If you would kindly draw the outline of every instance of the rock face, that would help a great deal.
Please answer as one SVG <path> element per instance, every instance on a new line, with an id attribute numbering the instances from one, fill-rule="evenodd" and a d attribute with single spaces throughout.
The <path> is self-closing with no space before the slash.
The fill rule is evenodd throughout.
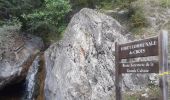
<path id="1" fill-rule="evenodd" d="M 114 51 L 114 44 L 117 40 L 117 42 L 127 41 L 126 36 L 127 35 L 119 23 L 115 20 L 110 17 L 103 14 L 90 9 L 84 8 L 78 13 L 73 17 L 67 28 L 65 32 L 64 37 L 59 43 L 54 44 L 45 52 L 46 68 L 45 92 L 46 100 L 114 100 L 115 96 L 114 95 L 115 91 L 114 82 L 115 78 Z"/>
<path id="2" fill-rule="evenodd" d="M 32 63 L 32 62 L 36 56 L 36 55 L 43 46 L 43 43 L 40 38 L 32 36 L 23 37 L 17 33 L 19 33 L 19 30 L 15 29 L 7 28 L 3 28 L 1 29 L 0 29 L 2 33 L 1 32 L 0 49 L 1 49 L 0 56 L 0 89 L 4 88 L 7 85 L 17 83 L 23 80 L 26 76 L 29 68 Z M 3 29 L 3 33 L 2 31 Z"/>

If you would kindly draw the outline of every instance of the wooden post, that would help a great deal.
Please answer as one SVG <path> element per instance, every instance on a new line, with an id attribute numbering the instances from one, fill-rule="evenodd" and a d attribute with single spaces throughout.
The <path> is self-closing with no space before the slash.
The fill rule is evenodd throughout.
<path id="1" fill-rule="evenodd" d="M 160 56 L 159 60 L 160 62 L 159 61 L 160 67 L 160 71 L 159 71 L 160 73 L 167 72 L 168 70 L 168 32 L 166 31 L 162 31 L 162 33 L 160 33 L 159 38 L 159 58 Z M 167 75 L 162 75 L 164 76 L 160 77 L 160 86 L 162 94 L 162 100 L 168 100 L 168 86 Z"/>
<path id="2" fill-rule="evenodd" d="M 115 44 L 115 74 L 116 72 L 115 80 L 116 94 L 116 100 L 122 100 L 121 89 L 122 85 L 121 87 L 122 83 L 121 85 L 122 81 L 121 83 L 122 79 L 122 76 L 120 72 L 119 73 L 120 69 L 120 68 L 119 64 L 120 62 L 119 55 L 119 46 L 117 42 Z"/>

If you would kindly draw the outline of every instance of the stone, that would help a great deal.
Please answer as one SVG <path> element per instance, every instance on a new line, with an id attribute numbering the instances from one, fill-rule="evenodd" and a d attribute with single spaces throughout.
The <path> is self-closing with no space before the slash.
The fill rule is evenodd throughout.
<path id="1" fill-rule="evenodd" d="M 147 98 L 150 96 L 146 93 L 145 93 L 140 96 Z"/>
<path id="2" fill-rule="evenodd" d="M 29 35 L 26 37 L 20 36 L 22 35 L 17 33 L 19 33 L 19 30 L 9 28 L 7 31 L 5 28 L 1 28 L 0 30 L 5 30 L 1 33 L 1 37 L 4 37 L 0 39 L 1 44 L 0 46 L 0 50 L 3 51 L 1 55 L 2 55 L 2 57 L 0 61 L 0 89 L 2 89 L 8 85 L 12 85 L 13 84 L 18 83 L 25 79 L 29 69 L 36 55 L 43 47 L 43 43 L 41 39 L 41 38 L 36 37 L 31 35 Z M 5 42 L 2 42 L 3 41 Z"/>
<path id="3" fill-rule="evenodd" d="M 53 44 L 47 51 L 45 51 L 46 68 L 45 93 L 46 100 L 114 100 L 114 78 L 115 73 L 114 64 L 114 59 L 115 59 L 113 54 L 114 50 L 114 43 L 128 40 L 125 37 L 126 33 L 118 22 L 110 17 L 96 11 L 90 9 L 84 8 L 78 13 L 73 17 L 66 30 L 63 39 L 58 43 Z"/>
<path id="4" fill-rule="evenodd" d="M 130 35 L 124 29 L 116 20 L 111 17 L 105 15 L 92 9 L 85 8 L 81 10 L 81 11 L 74 15 L 65 32 L 62 40 L 58 42 L 51 45 L 44 53 L 46 66 L 46 71 L 45 88 L 44 86 L 45 94 L 45 99 L 48 100 L 115 100 L 115 42 L 122 43 L 129 41 Z M 147 78 L 145 77 L 130 75 L 124 78 L 123 83 L 130 82 L 130 88 L 137 88 L 134 86 L 140 87 L 140 85 L 145 82 L 145 80 L 140 84 L 140 81 L 137 79 L 132 79 L 138 77 L 141 79 Z M 124 86 L 126 89 L 125 85 Z"/>

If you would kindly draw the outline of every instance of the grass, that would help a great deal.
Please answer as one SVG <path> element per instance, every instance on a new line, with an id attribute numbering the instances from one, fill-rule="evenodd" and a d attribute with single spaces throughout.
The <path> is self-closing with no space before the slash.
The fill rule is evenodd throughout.
<path id="1" fill-rule="evenodd" d="M 126 94 L 125 93 L 124 98 L 123 100 L 137 100 L 138 98 L 137 99 L 138 95 L 130 95 Z"/>
<path id="2" fill-rule="evenodd" d="M 142 90 L 144 91 L 138 91 L 134 92 L 130 91 L 130 92 L 123 93 L 123 100 L 160 100 L 161 95 L 160 90 L 161 89 L 157 86 L 153 85 L 149 85 L 147 89 L 148 89 L 148 91 Z M 149 98 L 145 97 L 144 97 L 141 95 L 145 93 L 147 93 L 148 97 Z"/>
<path id="3" fill-rule="evenodd" d="M 159 87 L 160 86 L 157 86 L 153 84 L 149 84 L 148 87 L 149 89 L 148 94 L 152 97 L 157 98 L 161 97 L 161 92 L 159 91 L 161 91 Z"/>

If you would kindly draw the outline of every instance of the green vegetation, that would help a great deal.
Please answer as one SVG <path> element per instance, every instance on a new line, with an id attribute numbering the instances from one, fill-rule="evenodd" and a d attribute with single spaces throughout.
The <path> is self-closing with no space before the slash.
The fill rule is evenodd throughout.
<path id="1" fill-rule="evenodd" d="M 35 9 L 40 8 L 38 7 L 42 6 L 43 2 L 43 0 L 0 0 L 0 25 L 7 24 L 7 25 L 10 24 L 16 24 L 17 21 L 17 23 L 20 22 L 23 24 L 24 22 L 24 20 L 21 15 L 24 13 L 27 14 L 31 12 Z"/>
<path id="2" fill-rule="evenodd" d="M 73 14 L 82 8 L 86 7 L 90 8 L 94 8 L 108 10 L 112 10 L 116 8 L 123 9 L 129 9 L 129 20 L 128 20 L 130 24 L 130 30 L 135 31 L 135 32 L 139 30 L 143 27 L 147 27 L 147 22 L 145 18 L 143 10 L 139 7 L 131 7 L 131 3 L 137 0 L 0 0 L 0 26 L 7 25 L 17 25 L 21 26 L 21 31 L 25 33 L 29 33 L 42 37 L 45 43 L 49 44 L 54 41 L 59 40 L 62 36 L 62 34 L 66 27 L 72 15 L 70 15 L 70 11 L 72 10 Z M 166 0 L 160 0 L 163 2 Z"/>
<path id="3" fill-rule="evenodd" d="M 70 5 L 68 0 L 0 0 L 0 26 L 7 25 L 12 25 L 21 24 L 21 28 L 22 32 L 31 33 L 42 37 L 45 42 L 51 42 L 52 39 L 49 37 L 55 37 L 58 39 L 62 36 L 62 32 L 65 28 L 66 24 L 65 17 L 68 12 L 71 11 L 71 5 Z"/>
<path id="4" fill-rule="evenodd" d="M 112 0 L 105 0 L 101 2 L 100 3 L 99 8 L 106 10 L 108 10 L 113 9 L 115 4 L 114 4 Z"/>
<path id="5" fill-rule="evenodd" d="M 124 95 L 124 100 L 138 100 L 138 95 L 131 95 L 128 94 Z"/>
<path id="6" fill-rule="evenodd" d="M 167 29 L 170 29 L 170 21 L 169 21 L 163 26 Z"/>
<path id="7" fill-rule="evenodd" d="M 71 3 L 73 7 L 73 9 L 80 9 L 84 7 L 92 8 L 96 8 L 110 10 L 114 9 L 118 7 L 121 8 L 125 8 L 129 7 L 131 2 L 136 1 L 134 0 L 70 0 Z"/>
<path id="8" fill-rule="evenodd" d="M 161 91 L 159 87 L 159 86 L 152 84 L 148 84 L 149 90 L 148 92 L 151 97 L 157 98 L 161 97 Z"/>
<path id="9" fill-rule="evenodd" d="M 170 7 L 170 0 L 159 0 L 160 3 L 159 4 L 163 7 L 168 8 L 166 7 Z"/>
<path id="10" fill-rule="evenodd" d="M 149 84 L 147 88 L 143 90 L 134 92 L 132 91 L 124 92 L 123 95 L 123 100 L 161 100 L 159 99 L 161 96 L 160 89 L 157 85 L 151 84 Z M 144 97 L 146 96 L 142 96 L 142 94 L 147 94 L 148 96 Z"/>
<path id="11" fill-rule="evenodd" d="M 122 9 L 126 9 L 127 8 L 128 10 L 132 2 L 137 1 L 135 0 L 115 0 L 113 3 L 114 8 L 120 7 L 118 8 Z"/>
<path id="12" fill-rule="evenodd" d="M 65 29 L 66 23 L 65 19 L 64 19 L 66 14 L 70 11 L 71 11 L 71 6 L 70 6 L 68 1 L 66 0 L 45 0 L 43 7 L 40 8 L 34 11 L 30 14 L 24 14 L 22 15 L 25 20 L 26 20 L 27 24 L 27 28 L 26 30 L 37 35 L 42 37 L 46 42 L 50 42 L 48 41 L 53 39 L 49 37 L 55 37 L 59 39 L 62 35 L 62 31 Z"/>
<path id="13" fill-rule="evenodd" d="M 131 31 L 136 34 L 140 34 L 142 32 L 142 28 L 149 26 L 148 25 L 147 19 L 145 18 L 144 11 L 142 8 L 143 7 L 135 6 L 137 7 L 132 7 L 128 10 L 130 11 L 129 14 L 130 18 L 128 19 L 130 19 L 129 24 L 130 22 L 130 31 Z"/>
<path id="14" fill-rule="evenodd" d="M 135 93 L 131 91 L 127 92 L 123 92 L 122 95 L 123 100 L 138 100 L 139 99 L 142 92 L 135 92 Z"/>
<path id="15" fill-rule="evenodd" d="M 136 28 L 140 27 L 138 28 L 147 26 L 147 22 L 145 17 L 144 14 L 143 10 L 140 8 L 139 8 L 135 7 L 137 8 L 132 8 L 131 12 L 132 10 L 131 14 L 132 13 L 130 18 L 131 24 L 132 27 Z"/>
<path id="16" fill-rule="evenodd" d="M 135 0 L 115 0 L 113 4 L 112 3 L 112 7 L 115 9 L 116 7 L 118 12 L 121 11 L 125 11 L 125 13 L 123 14 L 115 13 L 114 12 L 113 17 L 118 20 L 121 24 L 126 25 L 127 29 L 136 35 L 141 33 L 143 32 L 143 28 L 148 27 L 148 25 L 149 25 L 147 20 L 145 16 L 145 13 L 143 8 L 143 6 L 144 8 L 143 3 L 144 5 L 143 0 L 137 0 L 139 1 Z M 109 5 L 108 7 L 110 7 Z"/>
<path id="17" fill-rule="evenodd" d="M 100 0 L 99 7 L 99 8 L 109 10 L 117 8 L 124 9 L 129 9 L 130 6 L 132 2 L 137 1 L 135 0 Z"/>
<path id="18" fill-rule="evenodd" d="M 72 5 L 73 9 L 78 10 L 85 7 L 91 8 L 95 8 L 97 4 L 98 5 L 100 1 L 101 0 L 70 0 L 70 2 Z M 105 1 L 106 0 L 104 0 L 104 1 Z"/>

